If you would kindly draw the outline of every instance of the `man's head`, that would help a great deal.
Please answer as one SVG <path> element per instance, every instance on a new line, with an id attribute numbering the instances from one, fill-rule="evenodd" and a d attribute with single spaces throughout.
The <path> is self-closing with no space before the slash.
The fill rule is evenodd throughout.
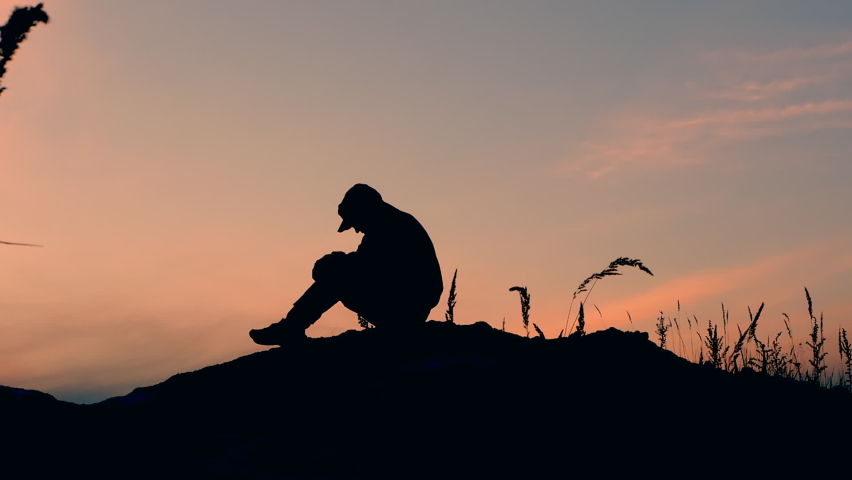
<path id="1" fill-rule="evenodd" d="M 342 232 L 350 228 L 354 228 L 357 232 L 365 231 L 369 227 L 379 210 L 385 203 L 382 199 L 381 195 L 373 188 L 365 184 L 356 184 L 348 190 L 338 207 L 338 213 L 342 220 L 337 232 Z"/>

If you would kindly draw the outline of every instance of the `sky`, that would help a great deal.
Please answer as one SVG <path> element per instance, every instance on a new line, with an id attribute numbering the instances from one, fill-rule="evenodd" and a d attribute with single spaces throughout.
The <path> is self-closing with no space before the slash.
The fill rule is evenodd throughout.
<path id="1" fill-rule="evenodd" d="M 795 344 L 806 341 L 810 326 L 804 287 L 813 297 L 815 314 L 824 313 L 829 365 L 838 367 L 837 328 L 852 329 L 852 188 L 852 3 L 837 1 L 509 1 L 359 2 L 62 0 L 44 2 L 51 23 L 35 27 L 7 67 L 0 99 L 0 240 L 45 245 L 41 248 L 0 246 L 0 384 L 44 391 L 64 400 L 87 404 L 266 348 L 253 344 L 247 331 L 277 322 L 310 284 L 313 262 L 330 251 L 354 251 L 361 239 L 353 230 L 338 234 L 337 205 L 353 183 L 369 183 L 391 204 L 414 215 L 430 233 L 441 263 L 446 292 L 429 318 L 443 321 L 450 281 L 458 268 L 456 323 L 484 322 L 525 336 L 516 285 L 529 287 L 531 320 L 551 338 L 564 329 L 576 286 L 620 256 L 641 260 L 655 275 L 631 267 L 598 283 L 586 301 L 587 332 L 610 327 L 653 332 L 659 314 L 680 319 L 681 335 L 669 334 L 670 348 L 691 358 L 699 348 L 698 330 L 721 321 L 721 303 L 730 311 L 731 335 L 765 301 L 757 333 L 764 338 L 785 330 L 782 313 L 788 313 Z M 359 328 L 355 314 L 338 304 L 307 331 L 310 337 L 324 337 Z M 0 17 L 5 18 L 21 1 L 0 0 Z"/>

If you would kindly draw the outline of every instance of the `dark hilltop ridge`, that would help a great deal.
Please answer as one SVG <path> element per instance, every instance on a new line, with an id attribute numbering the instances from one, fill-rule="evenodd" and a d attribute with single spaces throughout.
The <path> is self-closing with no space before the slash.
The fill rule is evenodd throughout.
<path id="1" fill-rule="evenodd" d="M 852 449 L 852 394 L 747 371 L 734 374 L 692 363 L 654 345 L 645 333 L 613 329 L 562 339 L 525 338 L 497 330 L 482 322 L 471 325 L 431 322 L 404 338 L 388 336 L 376 329 L 349 331 L 335 337 L 312 339 L 297 348 L 274 348 L 193 372 L 175 375 L 166 381 L 91 405 L 75 405 L 40 392 L 0 387 L 2 421 L 0 478 L 254 478 L 258 479 L 359 478 L 525 478 L 607 477 L 652 473 L 658 476 L 697 477 L 750 473 L 764 475 L 802 470 L 814 474 L 839 468 L 848 473 L 848 456 Z"/>

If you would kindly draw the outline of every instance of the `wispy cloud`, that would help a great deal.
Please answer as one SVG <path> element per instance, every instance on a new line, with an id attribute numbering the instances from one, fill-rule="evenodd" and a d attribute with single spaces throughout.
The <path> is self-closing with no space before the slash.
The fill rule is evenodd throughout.
<path id="1" fill-rule="evenodd" d="M 825 60 L 852 54 L 852 40 L 845 40 L 828 42 L 815 45 L 790 47 L 764 52 L 746 49 L 726 50 L 711 50 L 704 52 L 702 56 L 706 59 L 719 59 L 732 60 L 744 63 L 765 62 L 773 62 L 784 63 L 809 60 Z"/>
<path id="2" fill-rule="evenodd" d="M 588 173 L 589 178 L 594 179 L 601 177 L 615 170 L 615 166 L 609 165 L 599 170 L 590 172 Z"/>
<path id="3" fill-rule="evenodd" d="M 666 127 L 672 128 L 693 127 L 711 124 L 735 124 L 765 122 L 775 122 L 810 115 L 821 115 L 852 110 L 852 100 L 830 100 L 819 102 L 811 102 L 789 105 L 778 108 L 746 109 L 735 109 L 723 110 L 702 114 L 688 119 L 669 122 Z"/>
<path id="4" fill-rule="evenodd" d="M 751 81 L 734 85 L 730 87 L 708 93 L 710 98 L 738 101 L 754 102 L 761 101 L 807 87 L 825 84 L 837 79 L 836 75 L 818 75 L 820 76 L 802 77 L 772 80 L 767 82 Z"/>
<path id="5" fill-rule="evenodd" d="M 852 41 L 839 41 L 803 47 L 784 48 L 768 52 L 754 52 L 746 50 L 699 52 L 703 74 L 696 79 L 677 79 L 671 89 L 659 89 L 665 96 L 646 105 L 661 105 L 665 107 L 647 107 L 642 111 L 616 112 L 603 123 L 597 133 L 580 143 L 572 159 L 563 166 L 563 172 L 583 175 L 593 180 L 615 173 L 627 166 L 646 168 L 674 167 L 703 163 L 714 158 L 715 150 L 727 144 L 775 136 L 812 132 L 828 129 L 846 129 L 852 127 L 852 96 L 844 96 L 843 85 L 852 78 Z"/>

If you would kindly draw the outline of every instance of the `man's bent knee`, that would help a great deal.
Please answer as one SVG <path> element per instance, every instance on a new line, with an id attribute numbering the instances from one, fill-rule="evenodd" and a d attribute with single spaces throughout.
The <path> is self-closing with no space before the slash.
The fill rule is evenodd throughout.
<path id="1" fill-rule="evenodd" d="M 312 272 L 312 278 L 316 281 L 333 281 L 341 276 L 346 270 L 346 262 L 347 258 L 344 252 L 335 251 L 324 256 L 315 262 Z"/>

